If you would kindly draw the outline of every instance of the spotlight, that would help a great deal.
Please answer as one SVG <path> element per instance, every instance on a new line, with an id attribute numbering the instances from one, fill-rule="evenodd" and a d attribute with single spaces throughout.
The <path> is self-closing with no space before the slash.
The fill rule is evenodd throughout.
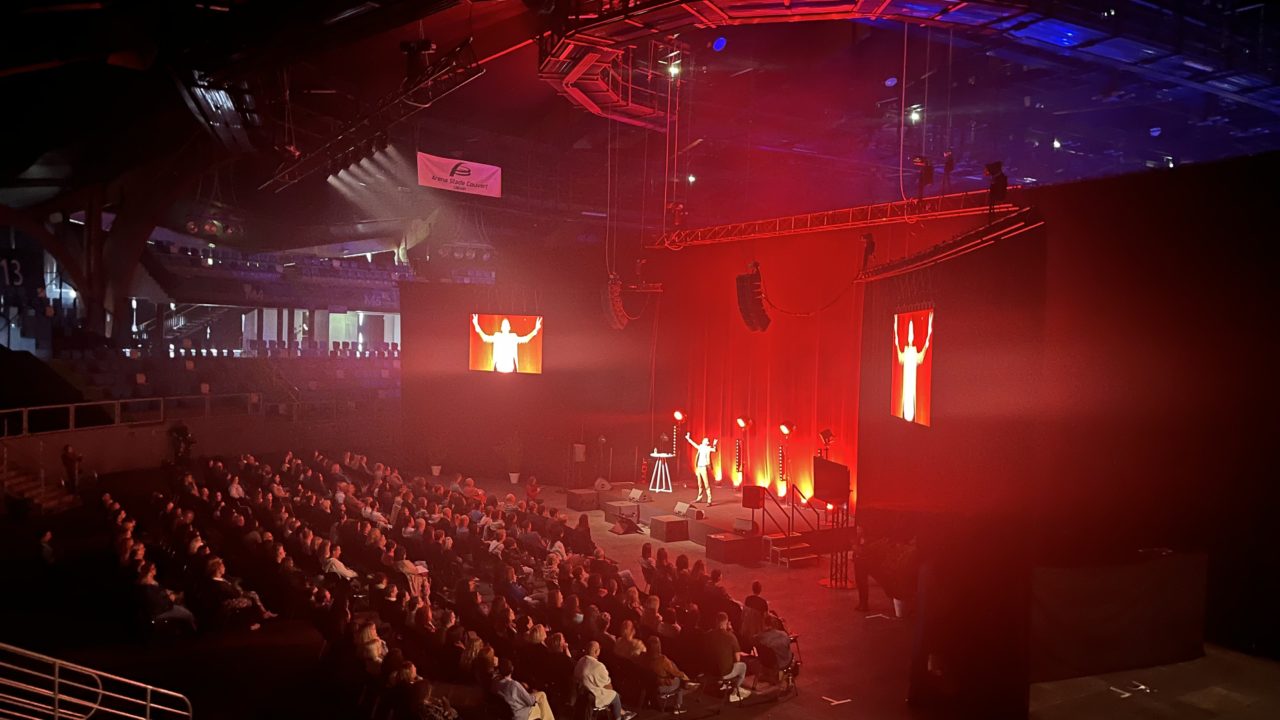
<path id="1" fill-rule="evenodd" d="M 1052 144 L 1053 149 L 1057 150 L 1062 148 L 1062 144 L 1060 140 L 1054 137 Z"/>
<path id="2" fill-rule="evenodd" d="M 683 422 L 685 419 L 685 414 L 681 410 L 677 410 L 673 412 L 673 419 L 677 422 Z"/>
<path id="3" fill-rule="evenodd" d="M 819 437 L 823 444 L 829 446 L 835 438 L 833 431 L 828 428 L 821 431 Z"/>
<path id="4" fill-rule="evenodd" d="M 711 45 L 712 49 L 716 52 L 720 52 L 724 50 L 727 45 L 727 41 L 725 37 L 721 36 L 716 38 Z"/>
<path id="5" fill-rule="evenodd" d="M 668 67 L 668 71 L 671 76 L 675 77 L 679 75 L 681 71 L 679 62 L 674 62 L 676 63 L 671 63 Z"/>
<path id="6" fill-rule="evenodd" d="M 916 124 L 921 121 L 922 117 L 921 107 L 917 105 L 910 108 L 909 119 L 912 124 Z"/>
<path id="7" fill-rule="evenodd" d="M 1158 126 L 1149 128 L 1149 135 L 1154 138 L 1160 137 L 1162 134 L 1162 128 Z"/>
<path id="8" fill-rule="evenodd" d="M 687 177 L 687 181 L 690 183 L 695 183 L 696 179 L 695 175 L 691 174 L 690 173 Z"/>
<path id="9" fill-rule="evenodd" d="M 779 431 L 785 436 L 789 436 L 796 430 L 796 425 L 792 422 L 784 422 L 779 425 Z"/>
<path id="10" fill-rule="evenodd" d="M 884 81 L 884 86 L 888 88 L 894 88 L 898 83 L 898 78 L 895 76 L 888 76 Z"/>
<path id="11" fill-rule="evenodd" d="M 738 416 L 735 421 L 737 426 L 741 429 L 747 428 L 750 424 L 750 419 L 742 416 Z"/>

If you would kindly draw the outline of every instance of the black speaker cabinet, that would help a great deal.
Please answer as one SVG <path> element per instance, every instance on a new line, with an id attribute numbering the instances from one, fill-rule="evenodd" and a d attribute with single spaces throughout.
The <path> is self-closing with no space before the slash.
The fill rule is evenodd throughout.
<path id="1" fill-rule="evenodd" d="M 765 493 L 767 490 L 764 486 L 752 485 L 742 485 L 742 507 L 755 510 L 764 508 L 765 504 Z"/>
<path id="2" fill-rule="evenodd" d="M 814 497 L 822 502 L 840 505 L 848 502 L 851 490 L 850 470 L 847 466 L 827 460 L 819 456 L 813 457 Z"/>

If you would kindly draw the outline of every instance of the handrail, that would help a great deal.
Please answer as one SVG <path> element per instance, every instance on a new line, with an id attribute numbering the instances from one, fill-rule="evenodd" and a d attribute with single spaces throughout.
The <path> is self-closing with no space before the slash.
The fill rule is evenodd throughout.
<path id="1" fill-rule="evenodd" d="M 234 394 L 166 396 L 147 398 L 132 398 L 16 408 L 0 409 L 0 437 L 19 437 L 76 430 L 85 428 L 163 422 L 174 417 L 191 417 L 194 411 L 203 417 L 214 416 L 214 408 L 233 404 L 244 409 L 243 414 L 261 414 L 263 407 L 260 393 L 238 393 Z M 104 415 L 86 420 L 79 418 L 81 410 L 99 409 Z M 33 415 L 46 423 L 46 429 L 32 427 Z"/>
<path id="2" fill-rule="evenodd" d="M 802 498 L 801 506 L 807 506 L 810 499 L 803 494 L 796 485 L 788 480 L 791 492 L 791 499 L 792 515 L 794 516 L 796 505 L 796 497 Z M 801 512 L 800 516 L 810 528 L 813 531 L 820 529 L 821 522 L 821 518 L 817 510 L 809 507 L 815 514 L 815 518 L 816 524 L 809 521 L 807 517 Z"/>
<path id="3" fill-rule="evenodd" d="M 81 719 L 100 713 L 130 720 L 179 720 L 193 716 L 190 700 L 181 694 L 6 644 L 0 644 L 0 703 L 22 709 L 25 713 L 10 709 L 0 710 L 0 715 L 36 720 L 42 717 Z"/>

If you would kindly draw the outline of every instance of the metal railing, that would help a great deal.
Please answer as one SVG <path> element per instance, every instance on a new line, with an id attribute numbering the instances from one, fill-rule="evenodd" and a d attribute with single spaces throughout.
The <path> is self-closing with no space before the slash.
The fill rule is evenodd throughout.
<path id="1" fill-rule="evenodd" d="M 134 720 L 178 720 L 192 717 L 191 702 L 183 695 L 5 644 L 0 644 L 0 717 L 10 717 L 25 720 L 61 719 L 80 720 L 93 716 Z"/>
<path id="2" fill-rule="evenodd" d="M 235 394 L 179 396 L 76 403 L 0 410 L 0 438 L 13 438 L 120 425 L 160 424 L 170 420 L 209 417 L 259 415 L 290 420 L 323 421 L 350 418 L 353 413 L 381 409 L 394 401 L 382 398 L 321 400 L 294 400 L 283 402 L 266 401 L 259 392 Z"/>
<path id="3" fill-rule="evenodd" d="M 267 407 L 258 393 L 180 396 L 101 401 L 0 410 L 0 437 L 17 437 L 108 426 L 162 423 L 168 420 L 215 416 L 264 414 Z"/>

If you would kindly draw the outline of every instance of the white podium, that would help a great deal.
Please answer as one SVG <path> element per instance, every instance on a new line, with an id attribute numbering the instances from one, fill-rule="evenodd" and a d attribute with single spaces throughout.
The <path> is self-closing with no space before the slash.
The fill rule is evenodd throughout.
<path id="1" fill-rule="evenodd" d="M 650 456 L 654 460 L 649 489 L 653 493 L 664 492 L 668 493 L 673 492 L 671 475 L 668 463 L 669 459 L 675 457 L 675 453 L 662 453 L 655 450 Z"/>

